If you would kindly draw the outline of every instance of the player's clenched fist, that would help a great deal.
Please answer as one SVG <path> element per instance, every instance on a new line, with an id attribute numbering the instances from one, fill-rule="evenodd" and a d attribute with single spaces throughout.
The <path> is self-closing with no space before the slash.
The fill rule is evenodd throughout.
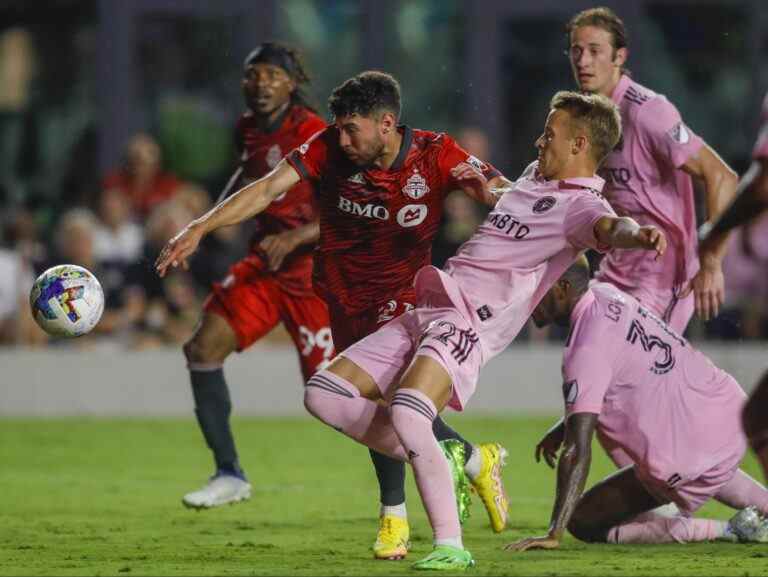
<path id="1" fill-rule="evenodd" d="M 640 227 L 635 234 L 635 237 L 642 247 L 649 250 L 655 250 L 657 254 L 657 258 L 662 255 L 663 255 L 667 247 L 667 241 L 663 232 L 655 226 L 649 225 Z"/>
<path id="2" fill-rule="evenodd" d="M 160 277 L 164 277 L 169 266 L 176 267 L 180 264 L 186 269 L 188 269 L 187 259 L 196 249 L 203 235 L 202 231 L 195 224 L 190 224 L 168 241 L 160 253 L 155 263 L 156 269 Z"/>

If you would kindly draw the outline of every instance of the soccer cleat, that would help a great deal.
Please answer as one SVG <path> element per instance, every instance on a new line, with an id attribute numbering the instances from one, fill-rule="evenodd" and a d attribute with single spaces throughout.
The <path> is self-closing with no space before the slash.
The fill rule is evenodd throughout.
<path id="1" fill-rule="evenodd" d="M 249 499 L 251 495 L 251 484 L 235 475 L 217 474 L 210 478 L 207 484 L 202 489 L 184 495 L 182 501 L 185 507 L 196 509 L 204 509 L 211 508 L 231 503 L 236 503 Z"/>
<path id="2" fill-rule="evenodd" d="M 728 522 L 729 529 L 737 536 L 740 542 L 764 543 L 768 543 L 768 519 L 760 515 L 754 506 L 749 506 L 735 514 Z"/>
<path id="3" fill-rule="evenodd" d="M 382 515 L 380 519 L 379 529 L 376 541 L 373 546 L 374 556 L 376 559 L 387 560 L 395 560 L 402 559 L 406 556 L 410 546 L 409 539 L 409 526 L 407 520 L 393 515 Z"/>
<path id="4" fill-rule="evenodd" d="M 475 562 L 470 552 L 464 549 L 446 545 L 437 545 L 429 555 L 413 564 L 412 568 L 416 570 L 462 570 L 470 568 L 474 566 Z"/>
<path id="5" fill-rule="evenodd" d="M 471 498 L 469 480 L 464 470 L 464 465 L 466 461 L 465 454 L 464 443 L 456 439 L 448 439 L 439 442 L 448 462 L 451 472 L 456 498 L 456 505 L 460 524 L 464 524 L 470 515 Z"/>
<path id="6" fill-rule="evenodd" d="M 487 511 L 492 528 L 497 533 L 505 529 L 508 518 L 509 500 L 505 492 L 502 477 L 502 468 L 506 463 L 507 450 L 497 443 L 487 443 L 477 446 L 476 450 L 480 450 L 482 459 L 481 469 L 477 477 L 471 480 L 473 490 L 478 493 Z"/>

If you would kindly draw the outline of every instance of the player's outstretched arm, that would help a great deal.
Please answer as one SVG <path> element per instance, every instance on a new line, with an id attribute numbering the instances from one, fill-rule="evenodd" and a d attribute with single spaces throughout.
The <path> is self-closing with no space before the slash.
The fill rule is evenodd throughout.
<path id="1" fill-rule="evenodd" d="M 606 216 L 599 219 L 594 228 L 595 235 L 599 242 L 614 248 L 622 248 L 629 249 L 638 248 L 656 251 L 657 257 L 663 255 L 667 246 L 667 241 L 663 232 L 655 226 L 640 226 L 634 219 L 627 217 Z"/>
<path id="2" fill-rule="evenodd" d="M 546 536 L 523 539 L 505 546 L 505 550 L 522 551 L 530 549 L 553 549 L 558 547 L 561 540 L 583 491 L 591 464 L 591 443 L 599 415 L 592 413 L 575 413 L 567 417 L 565 424 L 565 442 L 563 450 L 558 461 L 556 496 L 548 532 Z"/>
<path id="3" fill-rule="evenodd" d="M 164 276 L 169 266 L 174 267 L 181 265 L 187 269 L 187 259 L 196 249 L 202 238 L 207 234 L 221 227 L 233 225 L 252 217 L 265 210 L 274 199 L 286 192 L 300 180 L 299 174 L 283 159 L 273 170 L 262 178 L 247 185 L 200 217 L 194 220 L 168 242 L 162 250 L 155 263 L 158 274 Z"/>

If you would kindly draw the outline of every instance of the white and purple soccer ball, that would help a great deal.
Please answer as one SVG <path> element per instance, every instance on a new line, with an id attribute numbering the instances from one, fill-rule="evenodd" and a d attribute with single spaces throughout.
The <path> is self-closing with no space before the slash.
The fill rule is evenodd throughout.
<path id="1" fill-rule="evenodd" d="M 45 271 L 36 279 L 30 294 L 30 304 L 33 316 L 38 325 L 50 335 L 62 337 L 77 337 L 88 333 L 98 324 L 104 309 L 104 294 L 98 279 L 88 270 L 77 265 L 65 264 L 53 267 Z"/>

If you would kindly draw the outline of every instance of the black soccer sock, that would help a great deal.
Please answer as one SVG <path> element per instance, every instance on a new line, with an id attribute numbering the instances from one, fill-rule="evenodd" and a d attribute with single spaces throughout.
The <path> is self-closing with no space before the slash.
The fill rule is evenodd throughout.
<path id="1" fill-rule="evenodd" d="M 195 404 L 195 411 L 197 419 L 208 446 L 213 452 L 217 470 L 237 475 L 244 478 L 244 474 L 239 465 L 233 436 L 230 428 L 229 419 L 231 411 L 231 403 L 228 389 L 222 368 L 211 370 L 190 370 L 190 377 Z"/>
<path id="2" fill-rule="evenodd" d="M 369 452 L 375 468 L 379 484 L 381 504 L 385 506 L 394 506 L 399 505 L 405 502 L 405 491 L 404 487 L 405 479 L 405 463 L 391 458 L 369 448 Z"/>
<path id="3" fill-rule="evenodd" d="M 441 441 L 449 439 L 456 439 L 463 443 L 465 448 L 465 464 L 468 461 L 472 454 L 474 449 L 473 445 L 452 428 L 438 415 L 434 420 L 432 428 L 435 436 L 438 441 Z"/>

